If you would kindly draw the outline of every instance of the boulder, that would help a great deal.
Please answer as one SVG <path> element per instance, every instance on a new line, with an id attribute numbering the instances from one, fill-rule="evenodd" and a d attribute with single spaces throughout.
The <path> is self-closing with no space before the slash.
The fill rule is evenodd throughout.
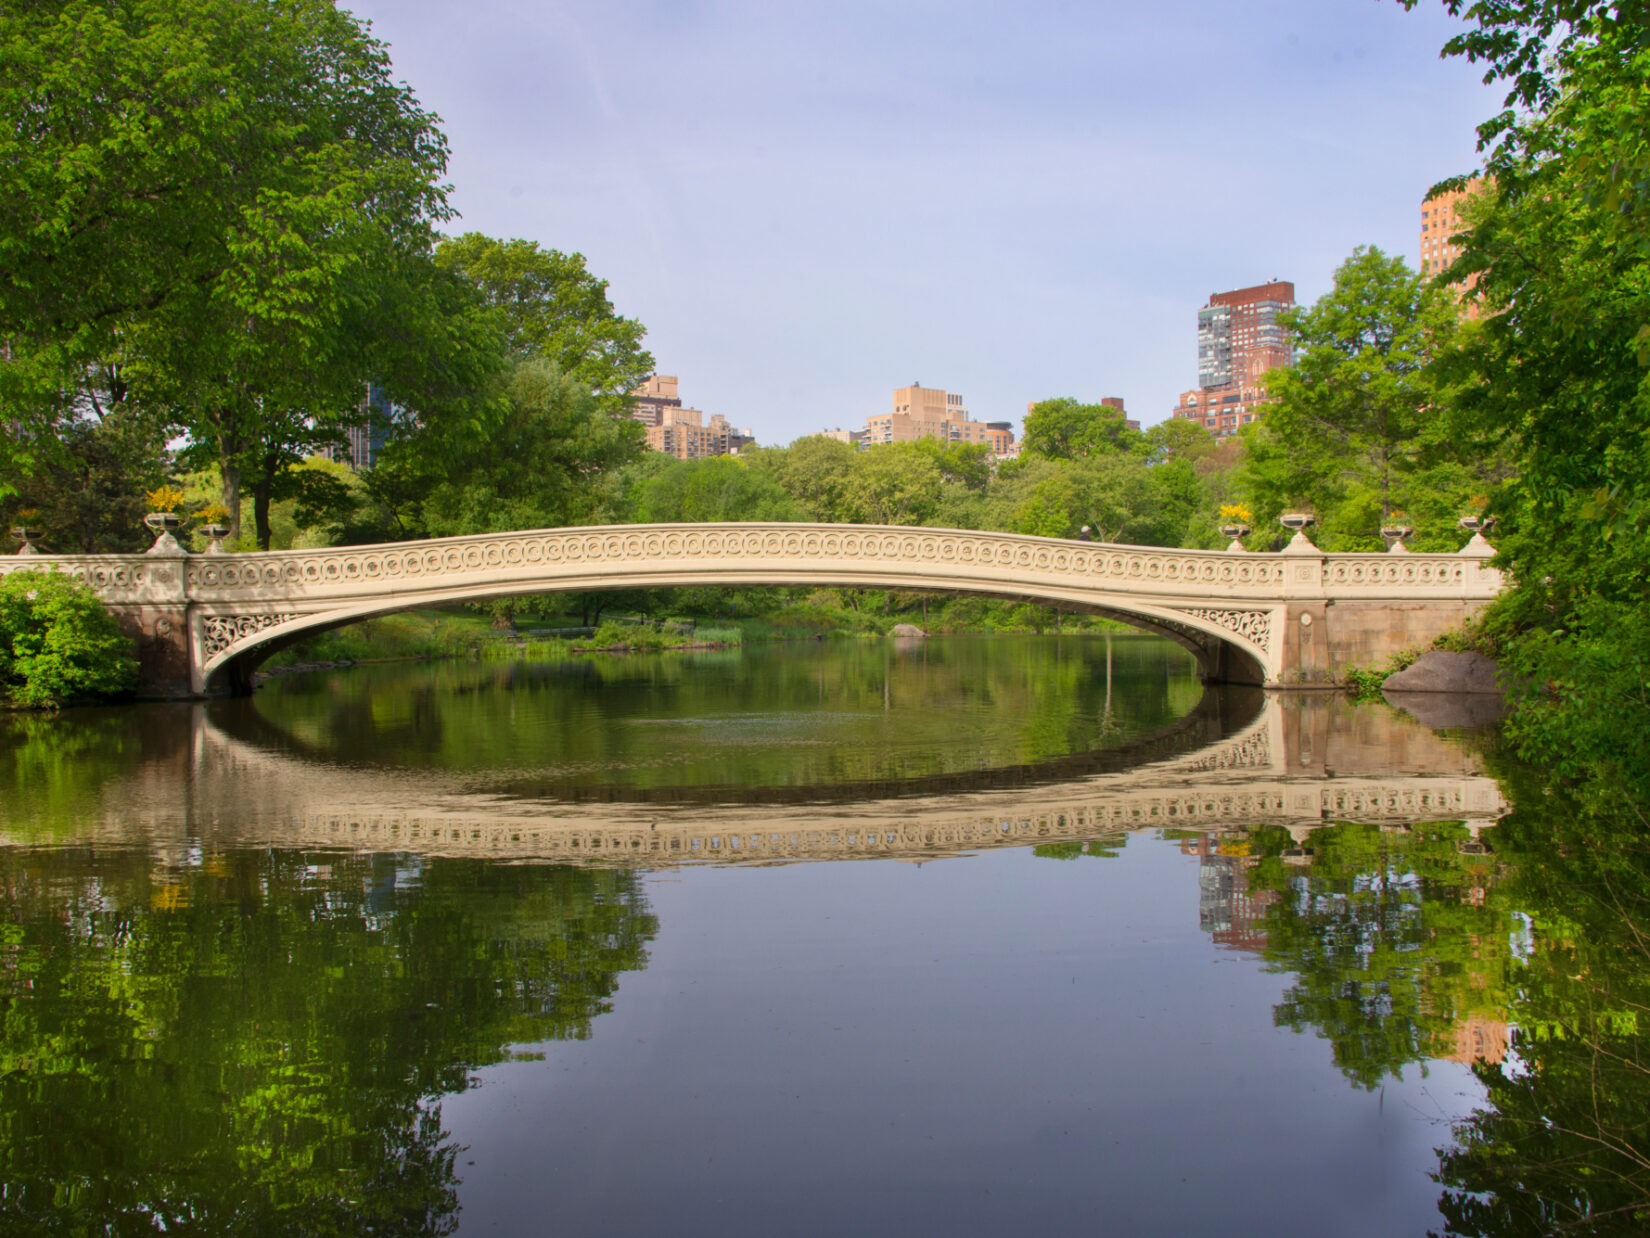
<path id="1" fill-rule="evenodd" d="M 1499 695 L 1504 691 L 1498 681 L 1499 667 L 1495 661 L 1476 652 L 1461 653 L 1433 650 L 1424 654 L 1409 667 L 1388 677 L 1382 684 L 1382 692 L 1401 693 L 1419 692 L 1463 694 L 1474 693 Z"/>
<path id="2" fill-rule="evenodd" d="M 921 638 L 926 637 L 927 633 L 918 626 L 902 623 L 894 626 L 891 630 L 890 634 L 895 637 L 910 638 Z"/>

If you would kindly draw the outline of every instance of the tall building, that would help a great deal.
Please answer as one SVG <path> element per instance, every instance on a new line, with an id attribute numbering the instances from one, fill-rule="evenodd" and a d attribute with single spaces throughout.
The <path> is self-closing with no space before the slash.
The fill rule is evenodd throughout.
<path id="1" fill-rule="evenodd" d="M 750 430 L 739 431 L 721 414 L 712 414 L 707 424 L 701 410 L 684 407 L 680 398 L 677 376 L 654 375 L 633 392 L 632 416 L 647 427 L 647 443 L 650 448 L 685 460 L 733 453 L 756 441 Z"/>
<path id="2" fill-rule="evenodd" d="M 1421 202 L 1420 245 L 1420 267 L 1423 274 L 1438 275 L 1460 256 L 1461 248 L 1450 239 L 1466 227 L 1460 215 L 1461 204 L 1476 190 L 1478 183 L 1475 179 L 1462 189 L 1447 192 Z"/>
<path id="3" fill-rule="evenodd" d="M 1198 313 L 1199 388 L 1182 393 L 1173 415 L 1199 422 L 1217 437 L 1229 436 L 1259 416 L 1266 397 L 1260 383 L 1261 374 L 1293 363 L 1292 350 L 1277 316 L 1295 305 L 1293 282 L 1273 280 L 1265 284 L 1214 294 Z"/>
<path id="4" fill-rule="evenodd" d="M 1419 239 L 1420 269 L 1423 275 L 1437 277 L 1461 255 L 1461 247 L 1451 239 L 1469 227 L 1461 215 L 1461 208 L 1466 200 L 1482 188 L 1484 181 L 1475 177 L 1468 181 L 1462 189 L 1449 191 L 1422 201 Z M 1475 272 L 1467 278 L 1464 287 L 1457 286 L 1457 298 L 1477 284 L 1478 276 Z M 1465 302 L 1464 313 L 1470 317 L 1477 317 L 1478 311 L 1477 302 L 1469 300 Z"/>
<path id="5" fill-rule="evenodd" d="M 364 385 L 362 398 L 358 405 L 359 419 L 345 429 L 345 444 L 326 448 L 320 453 L 330 459 L 346 464 L 356 473 L 373 467 L 386 442 L 391 424 L 401 410 L 390 401 L 384 389 L 371 381 Z"/>
<path id="6" fill-rule="evenodd" d="M 632 416 L 645 425 L 656 426 L 663 424 L 663 414 L 666 409 L 681 408 L 682 404 L 678 394 L 678 376 L 653 375 L 632 393 L 633 401 Z"/>
<path id="7" fill-rule="evenodd" d="M 978 422 L 970 418 L 961 395 L 914 384 L 894 390 L 891 413 L 867 418 L 864 441 L 869 444 L 915 441 L 924 438 L 934 438 L 949 442 L 983 443 L 999 456 L 1009 454 L 1014 442 L 1011 422 Z"/>
<path id="8" fill-rule="evenodd" d="M 706 425 L 700 410 L 683 408 L 664 408 L 661 423 L 646 428 L 647 444 L 651 449 L 672 455 L 679 459 L 693 459 L 734 453 L 755 440 L 748 430 L 742 433 L 730 424 L 722 414 L 713 414 Z"/>

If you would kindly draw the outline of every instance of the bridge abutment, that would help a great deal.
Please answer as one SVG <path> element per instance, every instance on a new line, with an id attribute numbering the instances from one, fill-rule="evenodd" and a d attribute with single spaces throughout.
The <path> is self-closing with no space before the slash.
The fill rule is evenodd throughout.
<path id="1" fill-rule="evenodd" d="M 139 667 L 138 696 L 143 699 L 184 699 L 196 695 L 193 684 L 189 629 L 189 610 L 185 604 L 155 604 L 110 608 L 122 630 L 136 645 Z"/>

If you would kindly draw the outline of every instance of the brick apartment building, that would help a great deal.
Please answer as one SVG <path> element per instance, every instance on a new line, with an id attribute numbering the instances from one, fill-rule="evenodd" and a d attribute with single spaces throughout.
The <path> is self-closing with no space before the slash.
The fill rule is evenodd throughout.
<path id="1" fill-rule="evenodd" d="M 1265 284 L 1214 294 L 1198 313 L 1199 388 L 1184 392 L 1172 415 L 1196 421 L 1218 438 L 1229 436 L 1260 415 L 1265 398 L 1259 379 L 1265 372 L 1291 364 L 1294 356 L 1277 316 L 1295 305 L 1294 283 L 1274 280 Z"/>

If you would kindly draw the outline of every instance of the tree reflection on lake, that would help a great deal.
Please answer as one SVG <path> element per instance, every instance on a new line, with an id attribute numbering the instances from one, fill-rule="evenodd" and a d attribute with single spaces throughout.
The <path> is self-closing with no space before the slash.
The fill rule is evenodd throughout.
<path id="1" fill-rule="evenodd" d="M 197 855 L 163 868 L 141 850 L 0 849 L 0 1002 L 0 1219 L 9 1233 L 105 1232 L 437 1234 L 451 1232 L 457 1209 L 455 1146 L 442 1129 L 440 1097 L 465 1088 L 472 1071 L 508 1059 L 512 1045 L 589 1036 L 592 1020 L 609 1007 L 621 972 L 642 968 L 655 926 L 633 872 L 421 861 L 415 856 L 233 851 Z"/>
<path id="2" fill-rule="evenodd" d="M 1650 851 L 1595 798 L 1581 803 L 1506 763 L 1489 738 L 1436 733 L 1389 709 L 1323 696 L 1197 695 L 1162 642 L 1114 642 L 1109 697 L 1104 641 L 935 643 L 924 656 L 868 644 L 702 661 L 380 668 L 295 679 L 255 700 L 0 720 L 0 1228 L 29 1233 L 439 1233 L 540 1228 L 551 1210 L 566 1231 L 838 1233 L 877 1218 L 953 1232 L 1247 1232 L 1631 1234 L 1648 1225 L 1650 1093 L 1640 1042 L 1650 930 Z"/>

